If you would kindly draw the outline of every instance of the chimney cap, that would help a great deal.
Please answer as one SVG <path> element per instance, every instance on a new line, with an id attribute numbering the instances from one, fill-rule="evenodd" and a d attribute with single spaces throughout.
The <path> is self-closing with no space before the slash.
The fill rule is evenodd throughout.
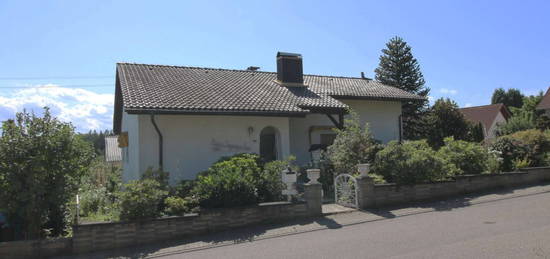
<path id="1" fill-rule="evenodd" d="M 297 53 L 281 52 L 277 52 L 277 57 L 285 56 L 288 57 L 296 57 L 300 58 L 302 57 L 301 54 Z"/>

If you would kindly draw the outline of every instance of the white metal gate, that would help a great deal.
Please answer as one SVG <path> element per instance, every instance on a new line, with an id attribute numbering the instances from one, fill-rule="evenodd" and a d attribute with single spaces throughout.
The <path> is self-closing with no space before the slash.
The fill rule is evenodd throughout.
<path id="1" fill-rule="evenodd" d="M 335 178 L 334 182 L 335 202 L 343 206 L 349 207 L 358 208 L 357 191 L 357 180 L 352 175 L 348 174 L 340 174 Z"/>

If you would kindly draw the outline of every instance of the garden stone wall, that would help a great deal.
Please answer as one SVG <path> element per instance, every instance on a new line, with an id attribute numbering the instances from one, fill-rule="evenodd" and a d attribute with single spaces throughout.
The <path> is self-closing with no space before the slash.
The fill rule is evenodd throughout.
<path id="1" fill-rule="evenodd" d="M 35 240 L 12 241 L 8 242 L 0 242 L 0 258 L 35 258 L 48 257 L 56 255 L 61 255 L 70 254 L 72 251 L 72 238 L 55 238 L 57 239 Z"/>
<path id="2" fill-rule="evenodd" d="M 485 190 L 538 183 L 544 181 L 550 181 L 550 167 L 541 167 L 537 168 L 526 168 L 516 172 L 512 172 L 496 174 L 466 175 L 458 176 L 452 181 L 448 181 L 432 183 L 409 185 L 383 184 L 374 184 L 372 180 L 368 177 L 360 177 L 358 180 L 358 194 L 359 206 L 362 208 L 374 208 L 420 201 L 433 200 L 457 195 L 477 192 Z"/>

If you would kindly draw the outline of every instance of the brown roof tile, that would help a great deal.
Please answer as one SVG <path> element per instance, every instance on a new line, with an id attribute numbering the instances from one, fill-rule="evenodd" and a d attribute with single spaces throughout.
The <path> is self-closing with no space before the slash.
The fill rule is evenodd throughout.
<path id="1" fill-rule="evenodd" d="M 172 66 L 119 63 L 117 69 L 121 87 L 124 107 L 127 110 L 145 110 L 152 109 L 156 110 L 209 111 L 244 111 L 298 113 L 307 113 L 309 108 L 329 108 L 342 109 L 348 107 L 343 103 L 337 100 L 338 97 L 357 97 L 379 99 L 421 99 L 421 97 L 396 88 L 387 86 L 375 81 L 358 78 L 334 77 L 311 75 L 304 75 L 304 83 L 308 88 L 292 87 L 283 87 L 275 82 L 276 73 L 272 72 L 251 71 Z"/>
<path id="2" fill-rule="evenodd" d="M 543 110 L 550 109 L 550 87 L 549 87 L 539 104 L 537 105 L 536 109 L 540 110 L 543 109 Z"/>
<path id="3" fill-rule="evenodd" d="M 502 112 L 506 120 L 511 116 L 504 104 L 493 104 L 491 105 L 477 106 L 473 107 L 461 108 L 460 110 L 464 115 L 466 119 L 475 123 L 480 123 L 484 126 L 485 130 L 489 130 L 492 124 L 499 112 Z"/>

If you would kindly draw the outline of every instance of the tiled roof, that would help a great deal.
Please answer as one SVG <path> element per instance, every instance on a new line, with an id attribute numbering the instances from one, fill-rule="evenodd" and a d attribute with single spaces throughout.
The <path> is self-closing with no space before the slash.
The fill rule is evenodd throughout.
<path id="1" fill-rule="evenodd" d="M 394 100 L 421 100 L 421 97 L 396 88 L 384 85 L 375 81 L 358 78 L 309 75 L 304 75 L 304 83 L 308 87 L 284 87 L 275 82 L 276 78 L 276 72 L 251 71 L 174 66 L 119 63 L 117 67 L 117 87 L 120 86 L 120 95 L 124 109 L 129 112 L 139 113 L 148 111 L 163 112 L 192 113 L 248 113 L 302 115 L 316 109 L 324 109 L 341 110 L 348 106 L 336 99 L 351 98 L 379 99 Z"/>
<path id="2" fill-rule="evenodd" d="M 481 123 L 487 132 L 490 129 L 493 123 L 499 112 L 502 112 L 505 119 L 507 119 L 511 116 L 504 104 L 493 104 L 491 105 L 477 106 L 473 107 L 461 108 L 460 110 L 467 120 L 477 123 Z"/>
<path id="3" fill-rule="evenodd" d="M 550 86 L 544 96 L 540 102 L 537 106 L 536 109 L 540 110 L 543 109 L 543 110 L 550 109 Z"/>
<path id="4" fill-rule="evenodd" d="M 106 136 L 105 139 L 105 161 L 108 162 L 115 162 L 122 161 L 122 153 L 121 149 L 118 145 L 118 136 Z"/>

